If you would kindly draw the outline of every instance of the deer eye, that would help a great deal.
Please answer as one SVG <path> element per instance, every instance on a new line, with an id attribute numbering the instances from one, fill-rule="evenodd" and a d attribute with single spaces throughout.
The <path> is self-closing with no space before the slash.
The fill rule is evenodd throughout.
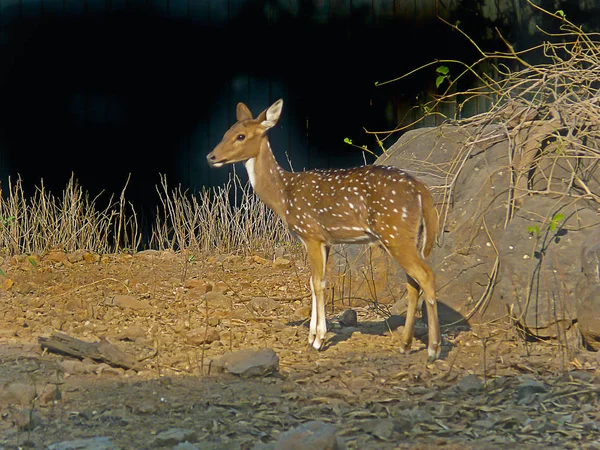
<path id="1" fill-rule="evenodd" d="M 244 134 L 241 134 L 237 135 L 236 139 L 237 141 L 241 141 L 245 140 L 246 136 Z"/>

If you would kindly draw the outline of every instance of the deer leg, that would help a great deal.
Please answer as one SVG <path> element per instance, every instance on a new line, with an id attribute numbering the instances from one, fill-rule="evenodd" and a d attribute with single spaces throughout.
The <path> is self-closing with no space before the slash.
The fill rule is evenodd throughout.
<path id="1" fill-rule="evenodd" d="M 428 316 L 428 362 L 432 362 L 439 358 L 441 347 L 441 339 L 437 309 L 437 304 L 435 288 L 435 279 L 432 270 L 419 257 L 413 265 L 405 269 L 409 275 L 415 279 L 423 291 L 425 298 Z"/>
<path id="2" fill-rule="evenodd" d="M 441 347 L 441 339 L 438 316 L 435 286 L 435 276 L 431 269 L 416 252 L 409 252 L 405 250 L 411 247 L 407 244 L 388 248 L 389 252 L 399 263 L 408 275 L 409 285 L 409 304 L 404 335 L 403 338 L 404 351 L 409 349 L 405 346 L 412 341 L 414 322 L 414 313 L 416 313 L 416 304 L 418 301 L 418 296 L 419 288 L 423 290 L 428 314 L 428 362 L 432 362 L 439 358 Z M 416 284 L 410 284 L 411 278 Z M 414 301 L 414 310 L 411 304 Z"/>
<path id="3" fill-rule="evenodd" d="M 429 335 L 428 352 L 428 362 L 433 362 L 438 359 L 441 351 L 441 337 L 439 325 L 439 319 L 437 306 L 437 302 L 435 296 L 435 289 L 432 297 L 426 297 L 426 303 L 428 319 L 428 331 Z"/>
<path id="4" fill-rule="evenodd" d="M 419 295 L 420 293 L 420 286 L 414 279 L 407 274 L 407 289 L 408 297 L 407 310 L 404 331 L 403 335 L 401 339 L 400 351 L 404 353 L 410 350 L 413 338 L 414 328 Z"/>
<path id="5" fill-rule="evenodd" d="M 329 251 L 329 247 L 320 242 L 305 242 L 305 246 L 307 250 L 311 273 L 310 283 L 312 295 L 312 305 L 310 325 L 308 339 L 308 343 L 316 349 L 320 349 L 326 336 L 327 330 L 324 295 L 325 275 L 326 264 Z"/>

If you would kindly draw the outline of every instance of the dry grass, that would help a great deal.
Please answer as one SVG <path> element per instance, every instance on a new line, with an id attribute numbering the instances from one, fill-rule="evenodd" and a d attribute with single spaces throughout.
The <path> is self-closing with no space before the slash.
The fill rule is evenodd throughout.
<path id="1" fill-rule="evenodd" d="M 0 194 L 0 247 L 4 253 L 11 255 L 20 254 L 42 254 L 54 249 L 59 249 L 67 251 L 87 250 L 99 253 L 109 253 L 125 247 L 136 248 L 141 244 L 137 224 L 137 217 L 132 206 L 125 201 L 124 190 L 119 199 L 115 201 L 112 196 L 106 209 L 98 209 L 97 204 L 98 197 L 91 199 L 89 195 L 78 183 L 72 175 L 60 197 L 52 193 L 44 187 L 43 181 L 36 189 L 33 196 L 29 198 L 25 194 L 21 178 L 17 179 L 14 183 L 9 179 L 8 192 Z"/>
<path id="2" fill-rule="evenodd" d="M 212 252 L 245 254 L 260 253 L 271 255 L 274 249 L 281 246 L 293 249 L 296 245 L 282 221 L 257 198 L 249 184 L 242 184 L 238 178 L 231 178 L 225 185 L 203 190 L 194 197 L 180 187 L 170 190 L 164 177 L 157 188 L 161 204 L 158 208 L 150 242 L 152 248 L 161 249 L 186 250 L 199 253 Z"/>
<path id="3" fill-rule="evenodd" d="M 98 197 L 92 199 L 72 175 L 60 196 L 47 191 L 43 184 L 36 188 L 33 197 L 27 198 L 20 178 L 13 183 L 9 180 L 8 192 L 0 196 L 0 246 L 6 255 L 25 254 L 43 254 L 55 249 L 67 251 L 84 250 L 102 254 L 141 250 L 144 245 L 139 227 L 139 219 L 133 205 L 126 200 L 126 185 L 117 199 L 111 197 L 106 208 L 98 207 Z M 254 194 L 249 185 L 242 185 L 239 180 L 233 179 L 223 186 L 203 190 L 197 195 L 182 191 L 181 187 L 170 189 L 164 176 L 157 188 L 161 204 L 157 209 L 152 225 L 152 233 L 147 244 L 150 248 L 198 254 L 213 252 L 245 254 L 257 253 L 271 255 L 275 248 L 283 246 L 290 250 L 297 248 L 285 226 Z"/>

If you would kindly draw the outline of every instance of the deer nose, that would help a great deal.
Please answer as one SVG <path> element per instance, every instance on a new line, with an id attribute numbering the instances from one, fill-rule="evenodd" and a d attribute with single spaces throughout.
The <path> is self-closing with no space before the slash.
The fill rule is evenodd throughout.
<path id="1" fill-rule="evenodd" d="M 209 166 L 217 168 L 223 166 L 223 162 L 218 162 L 216 157 L 213 151 L 207 155 L 207 159 Z"/>

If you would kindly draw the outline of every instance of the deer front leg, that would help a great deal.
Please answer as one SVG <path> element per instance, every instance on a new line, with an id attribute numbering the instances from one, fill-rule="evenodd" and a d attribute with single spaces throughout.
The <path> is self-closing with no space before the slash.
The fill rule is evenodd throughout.
<path id="1" fill-rule="evenodd" d="M 307 250 L 311 273 L 310 284 L 312 296 L 312 304 L 310 325 L 308 339 L 308 343 L 315 349 L 319 350 L 324 342 L 327 331 L 324 296 L 325 274 L 326 264 L 329 251 L 329 247 L 319 242 L 305 242 L 305 246 Z"/>

